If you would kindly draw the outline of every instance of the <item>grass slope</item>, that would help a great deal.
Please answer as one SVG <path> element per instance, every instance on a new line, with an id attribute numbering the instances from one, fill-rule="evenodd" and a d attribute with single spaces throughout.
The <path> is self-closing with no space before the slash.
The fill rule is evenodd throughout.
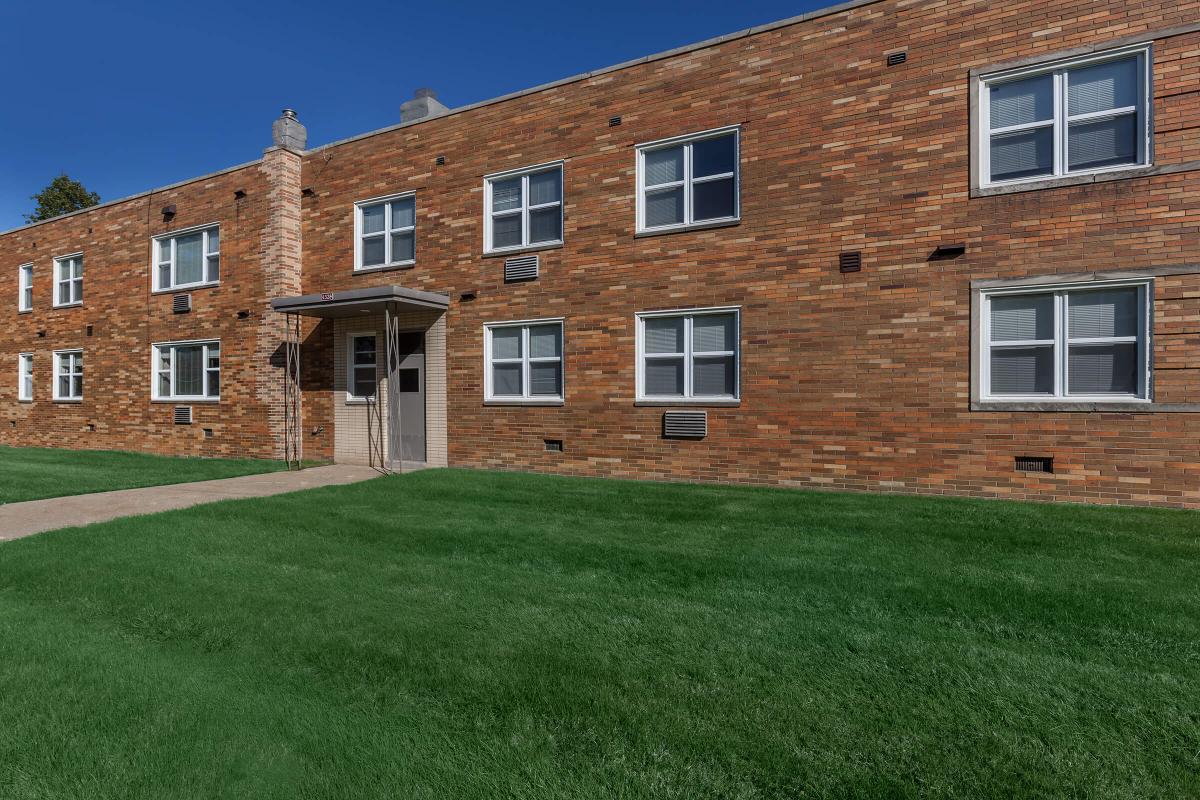
<path id="1" fill-rule="evenodd" d="M 286 467 L 282 462 L 257 459 L 223 459 L 183 458 L 119 451 L 90 451 L 38 448 L 17 448 L 0 446 L 0 504 L 121 489 L 198 481 L 275 471 Z"/>
<path id="2" fill-rule="evenodd" d="M 1200 520 L 1195 513 L 619 482 L 450 471 L 432 471 L 265 499 L 224 503 L 0 544 L 0 796 L 7 798 L 389 798 L 1190 797 L 1200 795 Z"/>

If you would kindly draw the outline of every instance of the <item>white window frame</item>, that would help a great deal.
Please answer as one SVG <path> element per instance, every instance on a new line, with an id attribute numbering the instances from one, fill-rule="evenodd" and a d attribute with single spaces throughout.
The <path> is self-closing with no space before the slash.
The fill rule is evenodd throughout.
<path id="1" fill-rule="evenodd" d="M 347 403 L 368 403 L 369 397 L 354 395 L 355 379 L 355 372 L 360 369 L 366 369 L 367 365 L 354 365 L 354 344 L 356 339 L 363 338 L 371 338 L 375 345 L 375 362 L 371 366 L 374 372 L 375 395 L 373 396 L 376 402 L 381 401 L 381 384 L 379 371 L 380 365 L 380 337 L 377 331 L 361 330 L 348 333 L 346 337 L 346 378 L 345 399 Z"/>
<path id="2" fill-rule="evenodd" d="M 83 400 L 84 386 L 83 359 L 84 350 L 80 348 L 53 351 L 52 393 L 53 399 L 57 402 L 79 402 Z M 76 394 L 62 395 L 59 391 L 59 378 L 64 375 L 79 376 L 80 392 Z M 63 371 L 64 358 L 68 359 L 66 372 Z M 75 356 L 79 356 L 76 363 Z M 75 381 L 71 381 L 72 386 Z"/>
<path id="3" fill-rule="evenodd" d="M 151 248 L 151 262 L 150 266 L 153 291 L 167 293 L 219 285 L 221 266 L 220 245 L 221 239 L 219 223 L 208 223 L 173 231 L 153 237 Z M 203 232 L 202 251 L 204 279 L 195 282 L 179 283 L 176 279 L 177 251 L 176 241 L 179 237 Z M 168 266 L 170 273 L 170 285 L 162 285 L 160 271 L 160 266 Z M 165 261 L 160 255 L 160 247 L 163 242 L 170 242 L 170 256 Z M 213 232 L 217 233 L 217 250 L 211 250 L 211 236 Z M 217 265 L 217 275 L 215 279 L 210 278 L 212 271 L 211 264 L 215 261 Z"/>
<path id="4" fill-rule="evenodd" d="M 981 75 L 979 79 L 977 120 L 979 185 L 984 188 L 1038 183 L 1072 177 L 1141 169 L 1153 165 L 1153 133 L 1152 46 L 1145 43 L 1079 57 L 1052 61 L 1033 66 Z M 1068 170 L 1068 122 L 1099 120 L 1131 113 L 1137 113 L 1139 126 L 1137 163 L 1080 170 Z M 1067 98 L 1068 72 L 1073 69 L 1131 57 L 1138 56 L 1139 102 L 1134 106 L 1074 116 L 1068 115 Z M 1053 172 L 1047 175 L 991 181 L 991 137 L 996 134 L 1013 133 L 1050 126 L 1054 127 L 1054 151 Z M 990 124 L 990 88 L 998 84 L 1047 74 L 1054 75 L 1054 120 L 1010 126 L 992 130 Z"/>
<path id="5" fill-rule="evenodd" d="M 740 221 L 740 160 L 740 124 L 719 128 L 636 145 L 637 200 L 636 205 L 636 232 L 640 234 L 728 225 Z M 682 180 L 672 183 L 654 185 L 651 191 L 682 186 L 684 190 L 684 219 L 682 223 L 648 227 L 645 222 L 646 193 L 645 176 L 645 155 L 655 150 L 677 147 L 684 144 L 684 175 Z M 721 173 L 696 179 L 692 178 L 692 144 L 702 140 L 720 137 L 733 134 L 735 147 L 734 169 L 732 173 Z M 695 184 L 730 178 L 734 181 L 734 211 L 733 216 L 693 221 L 692 189 Z"/>
<path id="6" fill-rule="evenodd" d="M 564 161 L 560 160 L 486 175 L 483 182 L 484 202 L 484 236 L 483 241 L 485 253 L 505 253 L 560 246 L 564 243 L 565 237 L 563 210 L 566 190 Z M 529 180 L 530 176 L 558 169 L 561 197 L 555 202 L 530 205 Z M 556 206 L 559 210 L 559 239 L 530 243 L 530 214 L 534 211 L 549 209 Z M 492 190 L 495 182 L 521 177 L 521 183 L 522 203 L 519 209 L 494 212 L 492 206 Z M 497 248 L 492 246 L 493 220 L 495 216 L 518 216 L 522 219 L 522 240 L 520 244 Z"/>
<path id="7" fill-rule="evenodd" d="M 355 202 L 354 217 L 354 272 L 368 272 L 415 265 L 417 252 L 416 233 L 417 221 L 415 191 L 408 191 Z M 382 232 L 369 235 L 383 237 L 385 246 L 385 263 L 367 266 L 363 266 L 363 208 L 385 203 L 385 224 Z M 391 228 L 391 205 L 394 201 L 413 199 L 414 211 L 413 225 Z M 413 232 L 414 258 L 397 261 L 392 261 L 392 234 Z"/>
<path id="8" fill-rule="evenodd" d="M 22 313 L 32 311 L 33 263 L 27 263 L 18 266 L 18 312 Z"/>
<path id="9" fill-rule="evenodd" d="M 26 352 L 18 354 L 18 402 L 32 402 L 34 398 L 33 353 Z"/>
<path id="10" fill-rule="evenodd" d="M 640 312 L 636 313 L 636 398 L 638 402 L 670 404 L 715 405 L 740 403 L 741 332 L 741 306 L 729 306 Z M 684 318 L 684 394 L 660 396 L 645 394 L 645 367 L 647 356 L 645 349 L 645 320 L 658 318 Z M 695 356 L 732 356 L 734 361 L 734 393 L 730 395 L 710 395 L 694 396 L 693 391 L 693 369 Z M 699 316 L 721 315 L 733 313 L 735 322 L 735 349 L 731 351 L 704 351 L 697 354 L 693 349 L 693 319 Z M 648 358 L 680 358 L 678 354 L 650 354 Z"/>
<path id="11" fill-rule="evenodd" d="M 566 392 L 566 343 L 564 317 L 547 318 L 486 323 L 484 327 L 484 370 L 485 402 L 499 404 L 540 405 L 564 405 Z M 557 324 L 560 328 L 560 354 L 556 357 L 532 357 L 529 345 L 529 328 Z M 559 363 L 560 395 L 531 395 L 531 363 Z M 493 359 L 492 331 L 519 327 L 522 331 L 522 353 L 519 359 Z M 521 364 L 522 395 L 495 395 L 492 366 L 496 364 Z"/>
<path id="12" fill-rule="evenodd" d="M 220 391 L 214 394 L 209 392 L 211 375 L 215 372 L 220 383 L 222 369 L 220 360 L 223 356 L 220 345 L 220 339 L 206 339 L 163 342 L 153 343 L 151 350 L 151 395 L 153 401 L 199 403 L 220 401 Z M 177 361 L 173 350 L 187 346 L 202 346 L 202 365 L 204 393 L 200 395 L 181 395 L 174 392 L 177 385 L 176 369 Z M 160 356 L 163 349 L 171 351 L 169 373 L 171 388 L 171 394 L 162 394 L 159 385 L 159 379 L 164 371 L 160 366 Z M 217 348 L 218 365 L 215 369 L 209 367 L 210 348 Z"/>
<path id="13" fill-rule="evenodd" d="M 83 302 L 83 286 L 84 274 L 83 253 L 79 252 L 56 257 L 53 259 L 54 269 L 54 292 L 52 304 L 53 308 L 63 308 L 81 306 Z M 63 278 L 63 268 L 77 260 L 80 265 L 80 276 L 76 278 L 70 276 Z M 60 289 L 63 284 L 72 284 L 71 300 L 67 302 L 60 302 Z M 74 284 L 78 284 L 78 300 L 75 299 Z"/>
<path id="14" fill-rule="evenodd" d="M 1153 279 L 1082 282 L 1015 286 L 980 290 L 979 335 L 981 345 L 977 354 L 981 401 L 993 403 L 1150 403 L 1153 335 L 1152 317 Z M 998 349 L 1053 345 L 1054 357 L 1054 394 L 992 394 L 991 389 L 991 355 L 993 348 L 991 336 L 991 300 L 997 296 L 1052 294 L 1054 308 L 1053 339 L 1006 342 L 994 346 Z M 1110 344 L 1134 342 L 1138 344 L 1138 386 L 1135 394 L 1069 394 L 1068 377 L 1069 344 Z M 1070 293 L 1117 288 L 1138 288 L 1138 334 L 1132 337 L 1106 337 L 1098 339 L 1067 338 L 1067 317 Z"/>

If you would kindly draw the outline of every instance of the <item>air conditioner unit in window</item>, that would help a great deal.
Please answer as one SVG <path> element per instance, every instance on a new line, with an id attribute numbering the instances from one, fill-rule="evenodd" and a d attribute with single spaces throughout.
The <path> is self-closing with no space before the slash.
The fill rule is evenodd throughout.
<path id="1" fill-rule="evenodd" d="M 707 434 L 707 411 L 666 411 L 663 416 L 663 438 L 696 439 L 704 438 Z"/>
<path id="2" fill-rule="evenodd" d="M 539 274 L 539 256 L 533 255 L 506 259 L 504 263 L 505 270 L 504 275 L 505 282 L 511 282 L 528 281 L 537 279 Z"/>
<path id="3" fill-rule="evenodd" d="M 192 406 L 174 406 L 174 424 L 179 425 L 188 425 L 192 424 Z"/>

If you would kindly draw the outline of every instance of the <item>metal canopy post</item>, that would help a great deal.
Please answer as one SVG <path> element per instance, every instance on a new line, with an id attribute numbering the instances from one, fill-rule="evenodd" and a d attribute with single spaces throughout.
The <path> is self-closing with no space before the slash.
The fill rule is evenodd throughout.
<path id="1" fill-rule="evenodd" d="M 301 430 L 302 424 L 300 363 L 301 318 L 295 314 L 285 314 L 285 323 L 284 427 L 285 443 L 285 459 L 289 468 L 300 469 L 303 457 L 302 447 L 303 439 Z"/>
<path id="2" fill-rule="evenodd" d="M 401 427 L 399 374 L 402 355 L 399 350 L 399 322 L 393 303 L 388 303 L 385 307 L 386 354 L 388 395 L 387 399 L 388 411 L 388 424 L 389 454 L 392 470 L 403 473 L 403 443 Z"/>

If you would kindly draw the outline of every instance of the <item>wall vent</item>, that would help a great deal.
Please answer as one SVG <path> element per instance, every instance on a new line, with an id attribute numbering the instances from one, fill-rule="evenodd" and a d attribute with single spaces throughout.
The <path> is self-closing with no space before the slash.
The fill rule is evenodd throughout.
<path id="1" fill-rule="evenodd" d="M 214 438 L 214 430 L 211 428 L 204 428 L 203 431 L 204 438 L 209 439 Z"/>
<path id="2" fill-rule="evenodd" d="M 435 157 L 435 165 L 440 166 L 444 166 L 446 162 L 444 155 L 439 155 Z"/>
<path id="3" fill-rule="evenodd" d="M 174 425 L 188 425 L 192 424 L 192 406 L 175 406 L 173 414 Z"/>
<path id="4" fill-rule="evenodd" d="M 563 452 L 564 448 L 563 444 L 563 440 L 557 439 L 546 439 L 544 442 L 544 449 L 549 452 Z"/>
<path id="5" fill-rule="evenodd" d="M 886 62 L 888 67 L 894 67 L 905 63 L 907 59 L 907 53 L 906 51 L 887 53 Z"/>
<path id="6" fill-rule="evenodd" d="M 703 439 L 707 434 L 707 411 L 668 411 L 663 414 L 663 438 Z"/>
<path id="7" fill-rule="evenodd" d="M 1050 473 L 1054 473 L 1053 464 L 1053 457 L 1017 456 L 1015 459 L 1015 470 L 1019 472 Z"/>
<path id="8" fill-rule="evenodd" d="M 614 116 L 610 117 L 608 123 L 609 127 L 614 127 L 622 125 L 622 116 Z"/>
<path id="9" fill-rule="evenodd" d="M 539 274 L 539 256 L 535 255 L 507 258 L 504 263 L 504 282 L 514 282 L 536 280 Z"/>
<path id="10" fill-rule="evenodd" d="M 846 251 L 839 254 L 838 261 L 839 271 L 842 273 L 850 273 L 860 271 L 862 266 L 862 255 L 860 251 Z"/>
<path id="11" fill-rule="evenodd" d="M 192 309 L 192 299 L 190 294 L 179 294 L 173 296 L 172 307 L 175 314 L 189 313 Z"/>

